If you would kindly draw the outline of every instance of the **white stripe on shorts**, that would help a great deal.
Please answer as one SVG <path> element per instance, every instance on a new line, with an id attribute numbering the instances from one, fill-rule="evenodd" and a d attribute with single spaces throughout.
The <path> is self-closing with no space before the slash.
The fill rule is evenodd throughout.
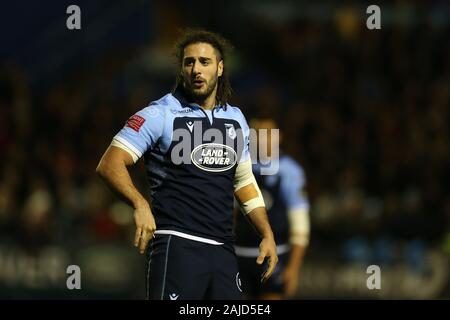
<path id="1" fill-rule="evenodd" d="M 173 235 L 187 239 L 193 240 L 194 241 L 206 243 L 216 245 L 223 245 L 223 243 L 217 242 L 217 241 L 201 237 L 190 235 L 185 233 L 172 230 L 159 230 L 155 231 L 155 234 L 166 234 Z"/>

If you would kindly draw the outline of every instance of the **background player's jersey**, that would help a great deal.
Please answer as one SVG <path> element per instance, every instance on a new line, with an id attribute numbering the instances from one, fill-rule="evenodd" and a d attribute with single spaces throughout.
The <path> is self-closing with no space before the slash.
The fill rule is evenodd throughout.
<path id="1" fill-rule="evenodd" d="M 205 110 L 195 104 L 190 104 L 177 92 L 173 94 L 168 94 L 138 112 L 129 119 L 124 128 L 113 138 L 124 144 L 139 156 L 144 156 L 150 189 L 151 206 L 158 232 L 170 231 L 182 236 L 201 241 L 210 240 L 214 244 L 231 243 L 233 238 L 232 231 L 232 215 L 234 200 L 233 181 L 237 164 L 246 160 L 250 157 L 248 148 L 249 130 L 246 120 L 239 108 L 228 105 L 224 106 L 217 106 L 212 110 Z M 184 159 L 186 163 L 179 163 Z"/>
<path id="2" fill-rule="evenodd" d="M 292 210 L 309 206 L 306 196 L 304 194 L 305 178 L 303 169 L 294 159 L 282 153 L 279 160 L 279 170 L 277 174 L 273 175 L 260 175 L 261 164 L 257 164 L 253 165 L 253 172 L 263 195 L 270 224 L 272 228 L 277 246 L 283 246 L 289 244 L 289 231 L 288 210 Z M 261 240 L 258 236 L 257 232 L 247 220 L 243 214 L 239 212 L 236 218 L 235 232 L 236 236 L 236 246 L 251 248 L 257 248 Z"/>

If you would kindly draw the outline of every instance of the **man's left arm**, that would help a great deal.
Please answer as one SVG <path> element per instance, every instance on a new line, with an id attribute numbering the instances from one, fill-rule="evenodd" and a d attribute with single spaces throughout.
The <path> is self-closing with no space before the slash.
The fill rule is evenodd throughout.
<path id="1" fill-rule="evenodd" d="M 274 237 L 268 218 L 263 198 L 253 174 L 251 160 L 249 159 L 239 164 L 236 170 L 234 182 L 234 194 L 242 209 L 243 213 L 247 215 L 247 216 L 262 238 L 259 248 L 259 255 L 256 262 L 259 264 L 263 263 L 267 256 L 269 264 L 267 269 L 262 276 L 262 281 L 265 282 L 272 274 L 278 261 L 278 259 Z"/>

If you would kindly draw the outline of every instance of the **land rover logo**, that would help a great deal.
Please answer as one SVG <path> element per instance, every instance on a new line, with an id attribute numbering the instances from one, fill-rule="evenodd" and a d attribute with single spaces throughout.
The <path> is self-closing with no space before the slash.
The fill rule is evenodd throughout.
<path id="1" fill-rule="evenodd" d="M 220 172 L 225 171 L 231 168 L 236 164 L 237 160 L 237 155 L 235 151 L 230 147 L 226 145 L 214 143 L 208 143 L 197 146 L 192 152 L 191 155 L 191 159 L 195 166 L 203 170 L 213 172 Z"/>

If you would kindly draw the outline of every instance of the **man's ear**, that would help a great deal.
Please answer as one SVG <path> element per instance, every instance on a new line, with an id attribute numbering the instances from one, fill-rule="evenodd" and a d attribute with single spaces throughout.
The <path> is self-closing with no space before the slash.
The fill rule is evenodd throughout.
<path id="1" fill-rule="evenodd" d="M 220 60 L 218 64 L 218 77 L 222 76 L 223 72 L 223 60 Z"/>

